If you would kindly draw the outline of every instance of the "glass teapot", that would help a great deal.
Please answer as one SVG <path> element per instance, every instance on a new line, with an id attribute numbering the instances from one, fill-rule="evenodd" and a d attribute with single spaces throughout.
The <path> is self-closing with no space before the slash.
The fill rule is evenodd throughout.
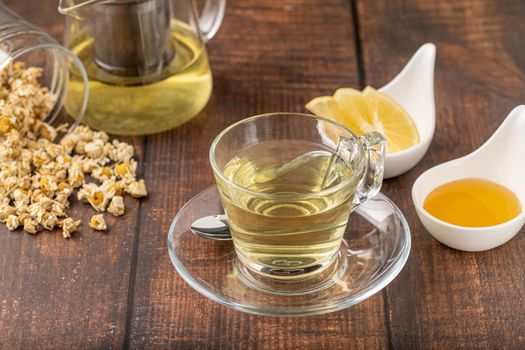
<path id="1" fill-rule="evenodd" d="M 193 0 L 60 0 L 59 12 L 66 15 L 65 44 L 84 64 L 89 78 L 89 99 L 84 122 L 94 128 L 114 134 L 127 135 L 150 134 L 173 128 L 192 118 L 203 109 L 209 99 L 212 89 L 212 77 L 204 44 L 213 37 L 222 22 L 226 0 L 207 0 L 199 18 Z M 69 87 L 71 106 L 75 106 L 75 97 L 81 98 L 81 79 L 72 78 Z M 67 102 L 64 108 L 70 109 Z"/>

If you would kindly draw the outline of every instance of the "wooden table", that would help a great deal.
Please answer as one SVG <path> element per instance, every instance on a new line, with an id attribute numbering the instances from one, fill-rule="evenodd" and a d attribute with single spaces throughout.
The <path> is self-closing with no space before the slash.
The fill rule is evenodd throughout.
<path id="1" fill-rule="evenodd" d="M 418 175 L 433 165 L 469 153 L 484 142 L 514 106 L 525 101 L 525 8 L 524 1 L 406 0 L 229 0 L 223 27 L 207 47 L 214 74 L 214 93 L 206 109 L 190 122 L 170 132 L 131 140 L 136 146 L 142 174 L 149 186 L 150 196 L 142 202 L 127 200 L 129 210 L 123 218 L 110 220 L 110 233 L 94 233 L 86 226 L 78 237 L 65 241 L 60 234 L 45 233 L 35 236 L 0 228 L 0 349 L 52 348 L 221 348 L 226 349 L 331 348 L 434 348 L 525 348 L 525 230 L 504 246 L 483 253 L 467 253 L 449 249 L 432 238 L 418 220 L 410 198 L 411 186 Z M 304 104 L 314 96 L 331 93 L 340 86 L 381 86 L 392 78 L 421 44 L 433 41 L 437 46 L 436 86 L 437 128 L 431 147 L 422 162 L 405 175 L 384 182 L 383 191 L 404 211 L 412 230 L 413 245 L 408 263 L 399 276 L 384 290 L 357 306 L 332 314 L 303 318 L 274 318 L 244 314 L 213 303 L 189 287 L 173 269 L 166 248 L 166 234 L 172 218 L 188 199 L 214 182 L 207 157 L 210 143 L 220 130 L 239 119 L 264 112 L 283 111 L 305 111 Z M 56 12 L 56 1 L 9 0 L 5 2 L 23 16 L 61 39 L 64 21 Z M 93 213 L 82 207 L 84 222 Z"/>

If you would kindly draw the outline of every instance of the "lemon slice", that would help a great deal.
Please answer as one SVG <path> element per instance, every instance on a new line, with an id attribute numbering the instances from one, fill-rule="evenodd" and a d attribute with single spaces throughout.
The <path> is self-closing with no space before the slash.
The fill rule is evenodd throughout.
<path id="1" fill-rule="evenodd" d="M 377 131 L 384 135 L 387 140 L 387 153 L 398 152 L 412 147 L 420 142 L 418 131 L 413 121 L 405 110 L 391 98 L 371 87 L 367 87 L 362 92 L 351 88 L 342 88 L 337 90 L 333 96 L 323 96 L 315 98 L 306 105 L 307 109 L 316 115 L 333 120 L 347 127 L 359 136 L 372 131 Z"/>

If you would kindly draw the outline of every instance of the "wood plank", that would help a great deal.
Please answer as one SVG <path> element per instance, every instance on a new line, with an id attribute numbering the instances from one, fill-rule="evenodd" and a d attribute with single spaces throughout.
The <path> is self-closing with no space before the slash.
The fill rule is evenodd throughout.
<path id="1" fill-rule="evenodd" d="M 213 138 L 226 126 L 245 117 L 266 112 L 283 111 L 305 111 L 303 106 L 311 98 L 320 94 L 329 93 L 339 86 L 354 85 L 358 82 L 350 5 L 342 0 L 316 1 L 312 0 L 272 1 L 239 0 L 228 2 L 225 21 L 217 36 L 208 46 L 215 82 L 213 97 L 205 110 L 192 121 L 173 131 L 148 138 L 146 155 L 148 163 L 147 181 L 150 185 L 151 197 L 144 205 L 141 218 L 140 238 L 129 346 L 135 348 L 223 348 L 227 349 L 322 348 L 384 348 L 387 342 L 381 293 L 351 309 L 323 316 L 307 318 L 274 318 L 249 315 L 223 307 L 207 299 L 191 289 L 176 273 L 167 254 L 166 237 L 171 220 L 181 206 L 193 196 L 214 182 L 208 162 L 208 151 Z"/>
<path id="2" fill-rule="evenodd" d="M 3 1 L 3 3 L 18 16 L 50 34 L 62 43 L 64 24 L 64 16 L 57 12 L 58 2 L 54 3 L 41 3 L 30 1 L 8 0 Z"/>
<path id="3" fill-rule="evenodd" d="M 0 348 L 11 349 L 56 348 L 120 348 L 124 342 L 128 292 L 134 239 L 139 206 L 136 199 L 126 198 L 127 213 L 121 218 L 105 215 L 110 230 L 106 233 L 95 232 L 88 227 L 89 218 L 95 211 L 83 204 L 74 206 L 71 216 L 82 218 L 83 224 L 80 235 L 68 240 L 63 239 L 60 232 L 48 233 L 44 232 L 36 236 L 21 232 L 9 232 L 2 225 L 0 229 L 0 246 L 2 250 L 0 257 Z M 56 12 L 57 3 L 10 0 L 4 3 L 20 15 L 61 39 L 63 31 L 62 17 Z M 135 145 L 139 163 L 143 157 L 141 138 L 126 139 Z"/>
<path id="4" fill-rule="evenodd" d="M 499 125 L 510 110 L 525 100 L 525 22 L 525 7 L 521 1 L 439 1 L 380 0 L 376 1 L 358 1 L 358 9 L 366 82 L 374 86 L 381 86 L 396 74 L 415 50 L 425 42 L 437 43 L 436 93 L 437 101 L 437 129 L 429 152 L 418 166 L 407 174 L 385 182 L 383 189 L 401 208 L 406 215 L 413 232 L 413 247 L 407 267 L 387 289 L 393 348 L 523 348 L 525 344 L 523 333 L 525 321 L 525 254 L 525 241 L 524 230 L 506 245 L 487 252 L 475 253 L 461 252 L 445 247 L 431 237 L 418 220 L 410 198 L 411 187 L 415 179 L 425 170 L 437 164 L 466 154 L 480 146 Z"/>

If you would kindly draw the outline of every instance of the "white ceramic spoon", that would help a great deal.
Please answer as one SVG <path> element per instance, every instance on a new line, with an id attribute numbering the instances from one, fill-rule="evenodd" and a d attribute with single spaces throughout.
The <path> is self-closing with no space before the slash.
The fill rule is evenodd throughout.
<path id="1" fill-rule="evenodd" d="M 397 176 L 413 168 L 422 158 L 428 149 L 434 133 L 435 125 L 434 72 L 436 49 L 435 45 L 431 43 L 427 43 L 420 47 L 403 69 L 392 81 L 379 90 L 392 98 L 402 106 L 409 114 L 413 120 L 418 130 L 420 137 L 420 142 L 416 145 L 406 150 L 389 154 L 386 155 L 385 163 L 384 178 L 389 178 Z"/>
<path id="2" fill-rule="evenodd" d="M 444 244 L 456 249 L 468 251 L 481 251 L 493 248 L 505 243 L 517 234 L 525 223 L 525 105 L 520 105 L 511 112 L 496 131 L 480 148 L 468 155 L 436 166 L 423 173 L 415 182 L 412 189 L 412 198 L 419 218 L 431 235 Z M 424 200 L 433 189 L 445 183 L 463 178 L 483 178 L 501 184 L 514 192 L 521 202 L 522 212 L 515 218 L 503 224 L 487 227 L 466 227 L 449 224 L 430 215 L 423 207 Z"/>

